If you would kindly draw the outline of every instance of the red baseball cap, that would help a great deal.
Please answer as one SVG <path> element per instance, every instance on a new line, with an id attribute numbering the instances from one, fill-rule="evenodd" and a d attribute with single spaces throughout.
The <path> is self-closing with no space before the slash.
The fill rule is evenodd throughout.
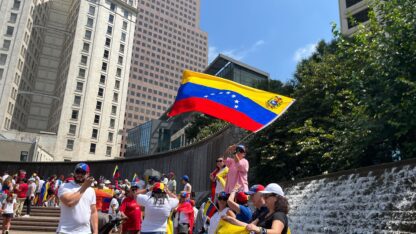
<path id="1" fill-rule="evenodd" d="M 250 195 L 252 195 L 258 192 L 263 191 L 265 190 L 263 189 L 265 189 L 263 185 L 259 184 L 257 184 L 252 186 L 251 186 L 249 190 L 250 191 L 245 192 L 245 194 Z"/>
<path id="2" fill-rule="evenodd" d="M 243 192 L 238 192 L 236 195 L 236 199 L 237 203 L 242 204 L 246 204 L 248 201 L 248 196 Z"/>

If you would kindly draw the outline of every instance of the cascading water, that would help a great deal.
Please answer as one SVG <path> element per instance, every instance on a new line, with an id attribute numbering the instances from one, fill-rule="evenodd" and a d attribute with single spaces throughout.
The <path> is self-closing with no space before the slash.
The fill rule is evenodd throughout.
<path id="1" fill-rule="evenodd" d="M 289 225 L 293 233 L 416 233 L 416 165 L 407 165 L 399 168 L 390 168 L 375 172 L 370 170 L 366 175 L 358 173 L 336 177 L 331 177 L 314 180 L 305 181 L 290 185 L 284 189 L 290 204 Z"/>

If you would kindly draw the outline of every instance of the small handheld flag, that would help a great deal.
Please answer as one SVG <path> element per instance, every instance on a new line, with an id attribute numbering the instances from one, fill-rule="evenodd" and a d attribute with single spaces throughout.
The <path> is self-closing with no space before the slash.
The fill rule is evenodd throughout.
<path id="1" fill-rule="evenodd" d="M 237 126 L 253 132 L 257 132 L 274 122 L 279 117 L 294 103 L 294 99 L 281 95 L 253 88 L 222 78 L 201 73 L 185 70 L 177 96 L 172 108 L 168 114 L 169 118 L 182 113 L 196 111 L 227 121 Z"/>
<path id="2" fill-rule="evenodd" d="M 116 165 L 113 173 L 113 179 L 115 179 L 115 180 L 119 178 L 120 176 L 118 165 Z"/>
<path id="3" fill-rule="evenodd" d="M 217 212 L 217 209 L 213 202 L 212 203 L 211 199 L 208 199 L 208 200 L 205 205 L 204 208 L 204 215 L 210 218 Z"/>

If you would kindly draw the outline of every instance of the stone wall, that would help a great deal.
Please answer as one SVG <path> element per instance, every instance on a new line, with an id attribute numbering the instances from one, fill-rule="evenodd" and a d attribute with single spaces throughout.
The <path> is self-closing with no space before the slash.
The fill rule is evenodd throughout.
<path id="1" fill-rule="evenodd" d="M 409 160 L 396 163 L 386 164 L 311 178 L 291 183 L 282 183 L 290 204 L 289 220 L 292 233 L 416 233 L 416 160 Z"/>

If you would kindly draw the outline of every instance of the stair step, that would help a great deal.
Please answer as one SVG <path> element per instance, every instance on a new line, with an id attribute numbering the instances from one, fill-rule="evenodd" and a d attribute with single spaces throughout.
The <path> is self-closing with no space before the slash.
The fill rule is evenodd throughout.
<path id="1" fill-rule="evenodd" d="M 31 231 L 36 232 L 53 232 L 57 230 L 57 227 L 48 227 L 32 226 L 14 225 L 12 223 L 11 228 L 11 230 Z"/>
<path id="2" fill-rule="evenodd" d="M 54 223 L 58 224 L 59 222 L 59 218 L 57 217 L 43 217 L 35 216 L 31 216 L 29 217 L 24 217 L 14 218 L 13 217 L 12 222 L 43 222 Z M 3 220 L 2 216 L 1 218 L 0 216 L 0 220 Z"/>
<path id="3" fill-rule="evenodd" d="M 32 221 L 28 221 L 16 220 L 12 220 L 12 225 L 25 226 L 34 226 L 49 227 L 53 227 L 57 228 L 59 223 L 60 222 L 50 222 Z"/>

